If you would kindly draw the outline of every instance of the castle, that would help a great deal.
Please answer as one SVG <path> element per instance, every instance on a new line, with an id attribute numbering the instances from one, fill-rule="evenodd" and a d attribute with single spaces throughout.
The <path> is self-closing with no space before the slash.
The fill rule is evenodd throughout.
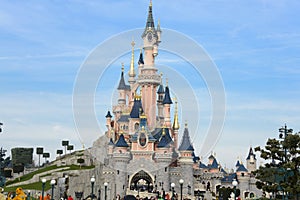
<path id="1" fill-rule="evenodd" d="M 172 99 L 169 86 L 162 83 L 162 75 L 155 66 L 155 60 L 158 55 L 158 50 L 162 33 L 159 22 L 155 28 L 152 12 L 152 3 L 150 2 L 145 29 L 142 34 L 143 46 L 138 59 L 138 67 L 135 66 L 134 49 L 134 41 L 132 44 L 131 61 L 128 74 L 128 83 L 126 83 L 125 70 L 123 64 L 118 87 L 118 96 L 117 103 L 106 115 L 106 124 L 107 130 L 104 135 L 94 142 L 93 146 L 89 150 L 93 158 L 92 162 L 96 166 L 94 171 L 87 174 L 81 174 L 72 181 L 70 188 L 78 189 L 80 184 L 84 185 L 92 175 L 96 178 L 95 184 L 99 189 L 99 194 L 103 198 L 105 194 L 109 200 L 118 195 L 122 196 L 130 194 L 142 196 L 158 194 L 163 195 L 170 194 L 175 191 L 180 194 L 181 186 L 184 197 L 193 199 L 201 195 L 209 199 L 218 194 L 218 190 L 222 187 L 233 187 L 232 182 L 235 178 L 238 183 L 237 187 L 241 192 L 241 197 L 260 196 L 261 192 L 255 186 L 255 180 L 251 172 L 256 169 L 256 158 L 251 147 L 247 159 L 246 167 L 238 160 L 235 172 L 226 172 L 218 162 L 215 156 L 211 155 L 206 165 L 194 152 L 194 148 L 190 138 L 190 132 L 187 122 L 183 125 L 179 124 L 178 115 L 178 108 L 176 100 Z M 108 190 L 103 194 L 104 183 Z M 182 138 L 178 138 L 179 132 L 183 133 Z M 171 114 L 172 104 L 175 111 Z M 85 190 L 89 191 L 89 186 L 85 186 Z"/>

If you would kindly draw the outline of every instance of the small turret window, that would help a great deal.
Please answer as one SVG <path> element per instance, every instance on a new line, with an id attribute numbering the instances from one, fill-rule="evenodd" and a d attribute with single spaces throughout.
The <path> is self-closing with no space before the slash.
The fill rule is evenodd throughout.
<path id="1" fill-rule="evenodd" d="M 134 127 L 135 131 L 138 131 L 139 127 L 139 123 L 135 123 Z"/>

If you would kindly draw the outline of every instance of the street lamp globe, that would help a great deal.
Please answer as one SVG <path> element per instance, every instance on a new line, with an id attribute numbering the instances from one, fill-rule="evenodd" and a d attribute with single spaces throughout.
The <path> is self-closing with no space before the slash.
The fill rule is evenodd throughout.
<path id="1" fill-rule="evenodd" d="M 105 181 L 104 186 L 108 186 L 108 183 L 106 182 Z"/>
<path id="2" fill-rule="evenodd" d="M 174 188 L 175 187 L 175 183 L 171 183 L 171 187 Z"/>
<path id="3" fill-rule="evenodd" d="M 44 178 L 42 179 L 42 183 L 46 183 L 47 180 Z"/>
<path id="4" fill-rule="evenodd" d="M 90 180 L 92 184 L 93 183 L 95 182 L 95 177 L 93 175 Z"/>
<path id="5" fill-rule="evenodd" d="M 55 179 L 52 179 L 50 182 L 51 185 L 55 185 L 56 183 Z"/>
<path id="6" fill-rule="evenodd" d="M 232 182 L 232 184 L 235 188 L 238 184 L 238 183 L 235 178 Z"/>
<path id="7" fill-rule="evenodd" d="M 179 181 L 180 184 L 183 184 L 184 182 L 183 178 L 182 180 L 181 178 Z"/>

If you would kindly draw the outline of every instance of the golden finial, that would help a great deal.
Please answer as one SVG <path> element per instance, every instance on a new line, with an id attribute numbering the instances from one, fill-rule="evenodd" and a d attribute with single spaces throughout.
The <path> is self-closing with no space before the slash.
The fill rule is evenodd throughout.
<path id="1" fill-rule="evenodd" d="M 185 124 L 185 128 L 187 128 L 188 124 L 186 119 Z"/>
<path id="2" fill-rule="evenodd" d="M 178 130 L 180 127 L 178 117 L 178 108 L 177 99 L 175 98 L 174 97 L 175 101 L 175 108 L 174 119 L 173 126 L 173 130 Z"/>
<path id="3" fill-rule="evenodd" d="M 162 129 L 162 136 L 166 135 L 165 128 L 164 126 Z"/>
<path id="4" fill-rule="evenodd" d="M 152 7 L 152 0 L 150 0 L 150 5 L 148 5 Z"/>
<path id="5" fill-rule="evenodd" d="M 135 77 L 134 64 L 134 49 L 135 43 L 133 39 L 132 38 L 131 46 L 132 44 L 132 49 L 131 62 L 130 66 L 129 75 L 131 77 Z"/>
<path id="6" fill-rule="evenodd" d="M 168 86 L 168 78 L 166 76 L 166 86 Z"/>

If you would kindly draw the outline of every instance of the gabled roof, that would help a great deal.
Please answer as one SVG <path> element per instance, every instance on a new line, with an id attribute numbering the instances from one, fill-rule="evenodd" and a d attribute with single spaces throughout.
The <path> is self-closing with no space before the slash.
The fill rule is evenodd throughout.
<path id="1" fill-rule="evenodd" d="M 209 167 L 211 169 L 218 169 L 219 167 L 219 166 L 216 159 L 214 159 L 213 162 Z"/>
<path id="2" fill-rule="evenodd" d="M 120 90 L 129 90 L 130 88 L 130 86 L 125 84 L 124 76 L 124 72 L 122 70 L 121 75 L 121 76 L 118 87 L 117 89 Z"/>
<path id="3" fill-rule="evenodd" d="M 129 119 L 130 115 L 121 115 L 121 116 L 118 120 L 118 122 L 129 122 Z"/>
<path id="4" fill-rule="evenodd" d="M 133 118 L 138 118 L 140 117 L 140 113 L 143 112 L 142 103 L 140 98 L 135 98 L 134 100 L 134 104 L 130 113 L 130 117 Z"/>
<path id="5" fill-rule="evenodd" d="M 240 165 L 236 171 L 239 172 L 248 172 L 248 171 L 243 164 L 240 164 Z"/>
<path id="6" fill-rule="evenodd" d="M 249 153 L 246 159 L 246 160 L 250 160 L 250 157 L 253 156 L 254 158 L 254 160 L 256 160 L 256 156 L 253 152 L 253 150 L 251 146 L 249 152 Z"/>
<path id="7" fill-rule="evenodd" d="M 225 174 L 227 174 L 227 172 L 223 169 L 225 168 L 221 168 L 221 172 Z"/>
<path id="8" fill-rule="evenodd" d="M 207 158 L 210 160 L 214 160 L 215 158 L 212 154 Z"/>
<path id="9" fill-rule="evenodd" d="M 169 147 L 169 145 L 173 143 L 173 141 L 171 137 L 170 138 L 169 129 L 167 128 L 162 128 L 161 137 L 157 146 L 158 148 L 162 148 Z"/>
<path id="10" fill-rule="evenodd" d="M 115 145 L 117 147 L 129 147 L 129 146 L 125 140 L 124 136 L 122 133 L 119 138 L 119 139 Z"/>
<path id="11" fill-rule="evenodd" d="M 190 140 L 188 128 L 186 127 L 185 126 L 184 132 L 181 143 L 178 149 L 180 151 L 194 151 L 193 145 L 192 145 Z"/>
<path id="12" fill-rule="evenodd" d="M 165 93 L 164 98 L 162 103 L 165 104 L 172 104 L 172 101 L 170 95 L 168 86 L 166 86 L 165 89 Z"/>
<path id="13" fill-rule="evenodd" d="M 108 111 L 106 116 L 104 117 L 108 118 L 112 118 L 112 116 L 110 112 L 111 111 Z"/>

